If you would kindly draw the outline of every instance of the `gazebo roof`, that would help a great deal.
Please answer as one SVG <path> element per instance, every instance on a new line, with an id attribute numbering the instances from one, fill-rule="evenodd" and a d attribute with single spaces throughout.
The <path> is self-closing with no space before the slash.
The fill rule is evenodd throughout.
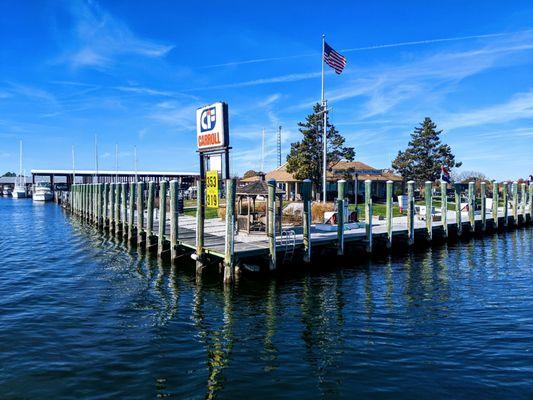
<path id="1" fill-rule="evenodd" d="M 268 194 L 268 185 L 266 181 L 263 180 L 251 182 L 242 187 L 237 188 L 236 194 L 243 196 L 256 196 L 260 195 L 267 196 Z M 285 194 L 285 191 L 276 187 L 276 195 L 280 195 Z"/>

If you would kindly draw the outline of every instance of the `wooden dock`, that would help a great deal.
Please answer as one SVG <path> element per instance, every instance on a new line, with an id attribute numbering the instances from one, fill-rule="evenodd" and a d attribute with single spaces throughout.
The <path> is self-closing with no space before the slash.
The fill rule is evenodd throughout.
<path id="1" fill-rule="evenodd" d="M 420 241 L 427 243 L 437 239 L 487 233 L 511 228 L 531 226 L 533 210 L 533 184 L 503 183 L 492 182 L 493 188 L 491 197 L 487 197 L 486 182 L 481 183 L 480 198 L 476 198 L 474 183 L 470 183 L 467 198 L 468 210 L 461 210 L 461 194 L 459 185 L 455 185 L 455 205 L 453 210 L 448 209 L 447 196 L 440 198 L 441 208 L 448 211 L 439 215 L 438 221 L 433 212 L 432 182 L 425 183 L 424 211 L 416 213 L 414 197 L 414 182 L 408 182 L 408 208 L 405 216 L 392 218 L 392 182 L 387 182 L 386 215 L 382 221 L 372 217 L 373 205 L 370 196 L 365 196 L 365 222 L 345 223 L 346 201 L 344 197 L 344 181 L 339 181 L 339 197 L 337 205 L 339 223 L 335 226 L 317 225 L 311 224 L 310 180 L 303 181 L 303 226 L 283 227 L 280 233 L 276 219 L 278 214 L 275 208 L 275 181 L 268 181 L 269 193 L 267 200 L 268 221 L 266 234 L 248 234 L 235 232 L 235 180 L 226 180 L 226 219 L 205 219 L 200 211 L 196 217 L 180 215 L 178 211 L 178 182 L 174 180 L 169 182 L 109 183 L 72 185 L 67 202 L 63 203 L 74 215 L 142 249 L 175 261 L 182 256 L 190 256 L 196 260 L 198 273 L 211 264 L 222 264 L 224 268 L 224 282 L 231 282 L 234 278 L 235 268 L 252 262 L 274 271 L 282 262 L 311 262 L 314 252 L 332 249 L 341 257 L 352 247 L 361 247 L 367 252 L 386 251 L 394 246 L 411 246 Z M 364 186 L 370 190 L 371 181 L 366 181 Z M 446 193 L 446 185 L 442 185 L 440 193 Z M 481 210 L 475 210 L 479 200 Z M 496 205 L 488 208 L 487 203 Z"/>

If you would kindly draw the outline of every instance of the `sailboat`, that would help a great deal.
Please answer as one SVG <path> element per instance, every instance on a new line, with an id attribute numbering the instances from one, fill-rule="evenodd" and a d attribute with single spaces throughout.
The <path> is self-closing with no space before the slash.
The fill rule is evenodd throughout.
<path id="1" fill-rule="evenodd" d="M 19 167 L 19 173 L 15 179 L 15 184 L 14 188 L 12 192 L 12 198 L 23 198 L 27 197 L 26 182 L 26 178 L 23 173 L 22 162 L 22 141 L 20 141 Z"/>

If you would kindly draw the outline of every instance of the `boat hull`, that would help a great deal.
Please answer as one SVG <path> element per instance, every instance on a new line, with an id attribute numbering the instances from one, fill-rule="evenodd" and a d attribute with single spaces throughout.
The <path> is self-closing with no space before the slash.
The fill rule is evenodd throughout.
<path id="1" fill-rule="evenodd" d="M 12 197 L 15 198 L 26 198 L 27 196 L 25 192 L 23 192 L 13 191 L 12 193 Z"/>
<path id="2" fill-rule="evenodd" d="M 50 193 L 35 193 L 33 196 L 33 200 L 35 201 L 42 202 L 51 201 L 53 197 L 54 196 Z"/>

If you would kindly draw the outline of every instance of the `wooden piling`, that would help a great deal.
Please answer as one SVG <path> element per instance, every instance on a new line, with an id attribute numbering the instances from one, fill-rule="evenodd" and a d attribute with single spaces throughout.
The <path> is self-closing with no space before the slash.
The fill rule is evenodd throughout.
<path id="1" fill-rule="evenodd" d="M 497 181 L 493 179 L 493 186 L 492 207 L 493 228 L 497 229 L 499 224 L 498 212 L 499 204 L 499 185 Z"/>
<path id="2" fill-rule="evenodd" d="M 470 232 L 475 232 L 475 210 L 476 206 L 475 193 L 475 182 L 469 182 L 468 185 L 468 198 L 469 210 L 468 208 L 469 222 Z"/>
<path id="3" fill-rule="evenodd" d="M 344 229 L 345 217 L 344 212 L 345 194 L 345 190 L 346 180 L 339 180 L 338 183 L 337 213 L 337 255 L 344 255 Z"/>
<path id="4" fill-rule="evenodd" d="M 275 210 L 276 198 L 276 181 L 272 179 L 268 181 L 268 193 L 267 202 L 268 200 L 267 208 L 268 216 L 267 235 L 269 243 L 269 267 L 270 271 L 274 271 L 276 268 L 276 225 L 276 214 Z"/>
<path id="5" fill-rule="evenodd" d="M 128 189 L 128 183 L 124 182 L 120 185 L 122 186 L 121 193 L 122 191 L 121 198 L 121 204 L 120 211 L 121 209 L 122 232 L 123 238 L 126 239 L 128 234 L 128 216 L 127 211 L 128 211 L 127 207 Z"/>
<path id="6" fill-rule="evenodd" d="M 178 180 L 175 179 L 170 181 L 170 244 L 171 260 L 174 261 L 177 259 L 178 253 L 179 221 L 179 209 L 178 211 L 179 193 Z"/>
<path id="7" fill-rule="evenodd" d="M 513 217 L 513 221 L 515 226 L 518 226 L 518 184 L 516 181 L 512 183 L 512 197 Z"/>
<path id="8" fill-rule="evenodd" d="M 527 220 L 526 221 L 527 215 L 526 217 L 527 203 L 527 198 L 526 185 L 525 183 L 521 183 L 521 206 L 522 220 L 524 225 L 526 224 Z"/>
<path id="9" fill-rule="evenodd" d="M 226 225 L 225 246 L 224 269 L 224 277 L 223 279 L 226 284 L 233 282 L 235 278 L 235 266 L 234 243 L 235 221 L 235 208 L 236 186 L 236 179 L 226 179 Z"/>
<path id="10" fill-rule="evenodd" d="M 204 257 L 204 235 L 205 213 L 204 204 L 205 206 L 205 182 L 198 181 L 197 194 L 197 201 L 196 224 L 196 255 L 195 253 L 196 261 L 196 272 L 198 275 L 202 272 L 204 265 L 203 259 Z"/>
<path id="11" fill-rule="evenodd" d="M 455 200 L 456 222 L 456 228 L 457 236 L 461 236 L 462 234 L 462 225 L 461 204 L 461 184 L 459 183 L 454 183 Z"/>
<path id="12" fill-rule="evenodd" d="M 136 184 L 133 182 L 128 184 L 129 186 L 129 201 L 128 208 L 129 206 L 128 225 L 128 240 L 130 244 L 134 243 L 136 239 L 135 230 L 135 194 Z"/>
<path id="13" fill-rule="evenodd" d="M 155 183 L 153 180 L 148 183 L 147 206 L 147 215 L 146 238 L 146 249 L 150 250 L 154 244 L 153 218 L 154 210 L 155 185 Z"/>
<path id="14" fill-rule="evenodd" d="M 114 183 L 110 183 L 109 200 L 109 209 L 110 217 L 109 232 L 112 233 L 114 232 L 116 224 L 116 215 L 115 211 L 116 209 L 115 204 L 116 194 L 115 196 L 116 188 L 116 184 Z"/>
<path id="15" fill-rule="evenodd" d="M 304 179 L 302 188 L 303 210 L 303 238 L 304 252 L 303 261 L 309 263 L 311 260 L 311 207 L 312 209 L 311 200 L 311 190 L 312 182 L 308 179 Z"/>
<path id="16" fill-rule="evenodd" d="M 484 180 L 480 185 L 481 206 L 481 217 L 482 231 L 485 232 L 486 230 L 486 183 Z"/>
<path id="17" fill-rule="evenodd" d="M 158 256 L 161 257 L 165 249 L 165 245 L 166 239 L 165 240 L 166 218 L 166 209 L 167 187 L 167 181 L 162 180 L 159 184 L 160 188 L 159 193 L 159 209 L 158 244 Z"/>
<path id="18" fill-rule="evenodd" d="M 502 190 L 502 194 L 504 218 L 504 227 L 508 227 L 509 222 L 508 203 L 508 182 L 503 182 Z"/>
<path id="19" fill-rule="evenodd" d="M 372 217 L 371 213 L 372 203 L 371 193 L 372 181 L 370 180 L 365 180 L 364 184 L 365 186 L 365 215 L 366 219 L 365 223 L 366 245 L 366 250 L 369 254 L 372 250 Z"/>
<path id="20" fill-rule="evenodd" d="M 145 186 L 144 182 L 137 182 L 137 200 L 136 204 L 137 210 L 137 244 L 139 248 L 145 243 L 146 237 L 146 233 L 144 230 L 144 186 Z"/>
<path id="21" fill-rule="evenodd" d="M 387 247 L 389 250 L 392 246 L 392 231 L 393 209 L 393 181 L 389 180 L 386 183 L 386 219 L 387 241 Z"/>
<path id="22" fill-rule="evenodd" d="M 119 182 L 115 186 L 115 235 L 118 236 L 120 235 L 122 228 L 121 207 L 121 196 L 122 186 Z"/>
<path id="23" fill-rule="evenodd" d="M 373 205 L 372 198 L 370 198 L 367 206 L 366 223 L 366 250 L 367 254 L 372 252 L 373 244 L 373 229 L 372 225 L 373 209 Z"/>
<path id="24" fill-rule="evenodd" d="M 103 216 L 104 190 L 104 184 L 99 182 L 98 187 L 98 227 L 101 228 L 103 227 L 103 220 L 104 220 Z"/>
<path id="25" fill-rule="evenodd" d="M 408 243 L 411 247 L 414 243 L 414 209 L 415 205 L 414 196 L 414 186 L 415 182 L 411 180 L 407 182 L 408 194 L 407 222 L 408 234 Z"/>
<path id="26" fill-rule="evenodd" d="M 108 211 L 109 205 L 109 183 L 105 182 L 103 188 L 103 212 L 102 216 L 103 218 L 102 225 L 103 223 L 103 228 L 106 229 L 109 225 L 109 217 L 108 219 L 109 213 L 109 209 Z"/>
<path id="27" fill-rule="evenodd" d="M 448 225 L 447 212 L 448 208 L 447 201 L 447 182 L 445 181 L 441 181 L 441 217 L 443 229 L 443 237 L 446 238 L 448 237 Z"/>
<path id="28" fill-rule="evenodd" d="M 529 222 L 533 222 L 533 182 L 530 182 L 529 185 Z"/>
<path id="29" fill-rule="evenodd" d="M 432 181 L 425 181 L 425 204 L 426 210 L 425 214 L 426 224 L 427 240 L 430 241 L 432 240 L 432 222 L 433 218 L 432 211 Z"/>

